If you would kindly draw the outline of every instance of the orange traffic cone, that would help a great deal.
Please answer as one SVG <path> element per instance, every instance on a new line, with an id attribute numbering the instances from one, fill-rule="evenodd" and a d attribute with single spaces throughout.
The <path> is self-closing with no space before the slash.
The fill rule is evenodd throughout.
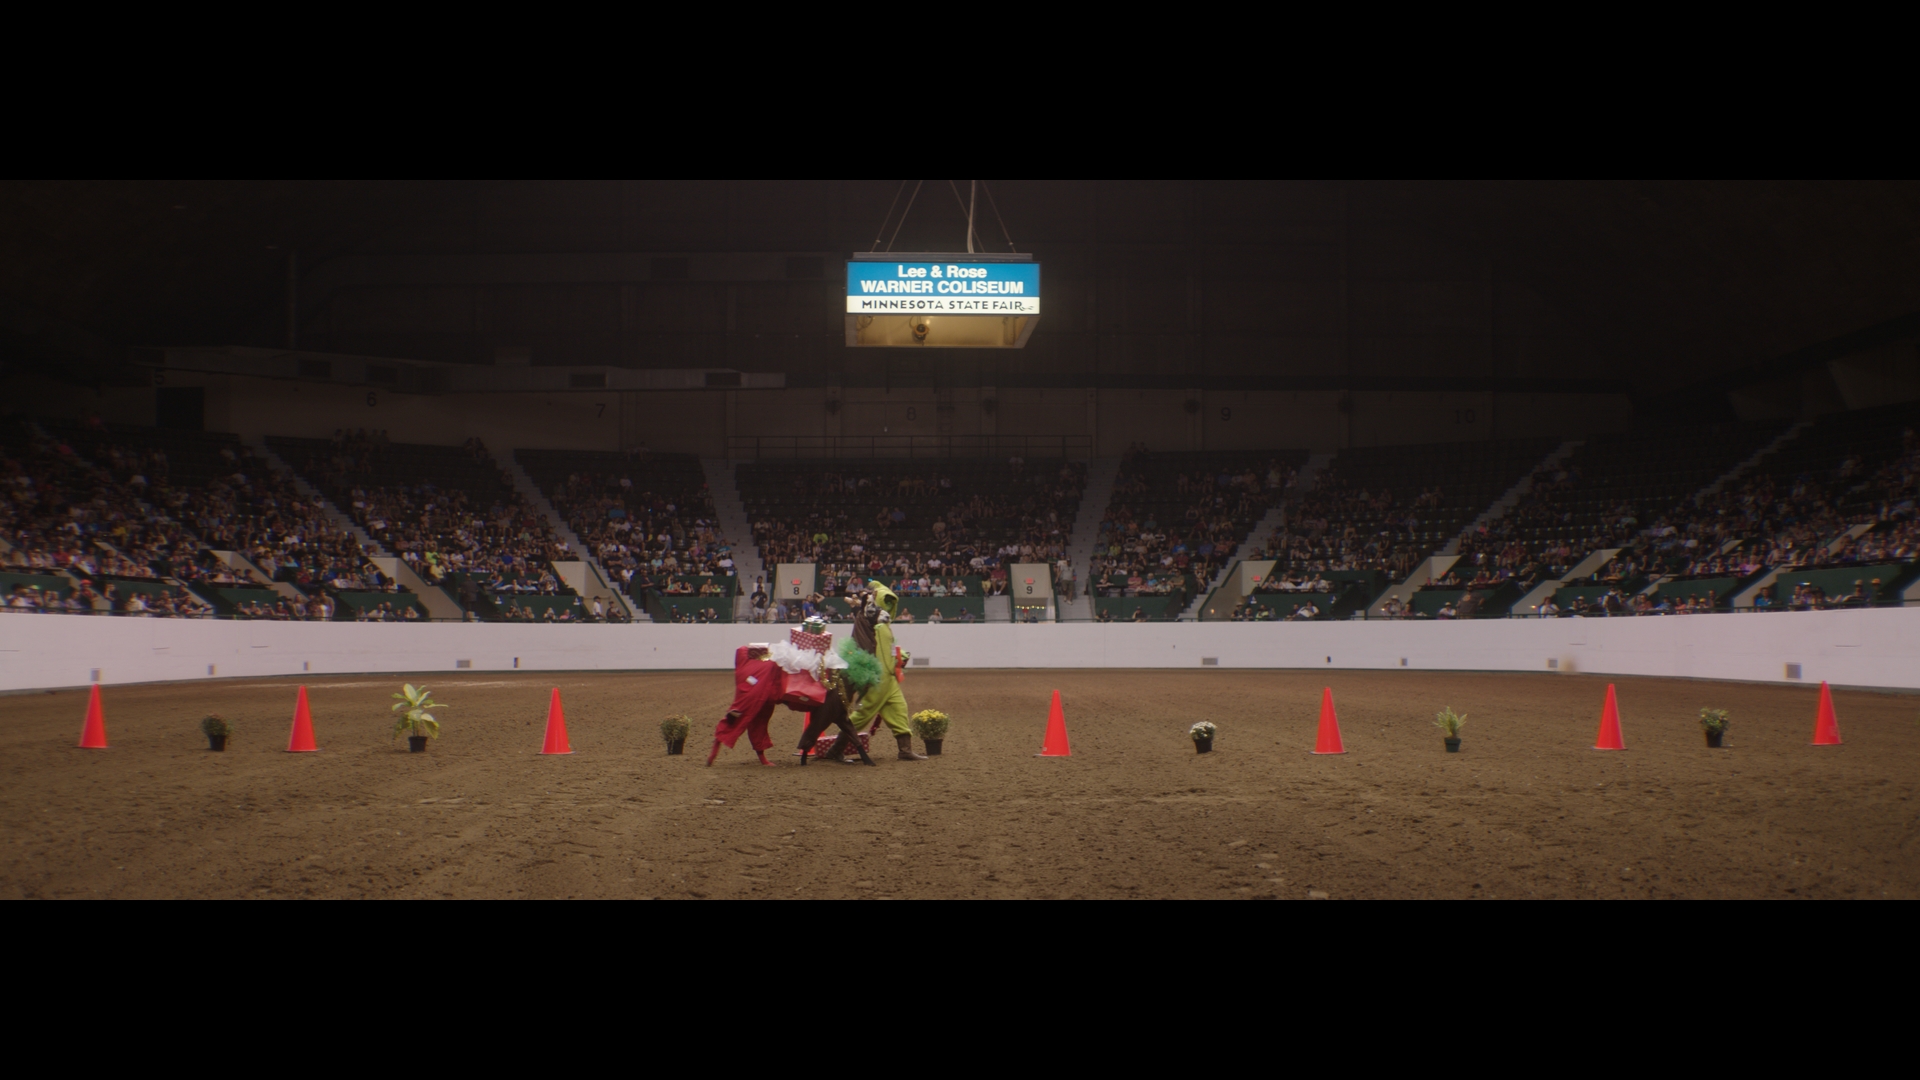
<path id="1" fill-rule="evenodd" d="M 1594 748 L 1600 750 L 1625 750 L 1621 732 L 1614 684 L 1609 684 L 1606 693 L 1598 736 Z"/>
<path id="2" fill-rule="evenodd" d="M 1824 680 L 1821 684 L 1813 745 L 1840 745 L 1842 741 L 1837 726 L 1837 719 L 1828 685 Z"/>
<path id="3" fill-rule="evenodd" d="M 1316 745 L 1312 753 L 1319 755 L 1336 755 L 1345 753 L 1330 688 L 1323 688 L 1323 694 Z"/>
<path id="4" fill-rule="evenodd" d="M 1059 692 L 1054 689 L 1042 752 L 1034 756 L 1070 756 L 1069 744 Z"/>
<path id="5" fill-rule="evenodd" d="M 82 748 L 108 748 L 99 686 L 97 683 L 92 686 L 84 723 L 82 736 L 78 745 Z"/>
<path id="6" fill-rule="evenodd" d="M 552 691 L 544 745 L 541 754 L 552 755 L 565 755 L 573 753 L 568 738 L 559 689 L 555 687 Z"/>
<path id="7" fill-rule="evenodd" d="M 302 685 L 299 689 L 290 737 L 288 752 L 314 752 L 318 750 L 313 731 L 306 686 Z"/>

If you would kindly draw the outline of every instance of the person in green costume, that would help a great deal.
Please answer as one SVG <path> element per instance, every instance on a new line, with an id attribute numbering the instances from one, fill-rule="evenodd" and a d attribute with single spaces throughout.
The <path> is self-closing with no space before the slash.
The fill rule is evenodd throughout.
<path id="1" fill-rule="evenodd" d="M 928 758 L 913 751 L 908 709 L 897 673 L 910 660 L 910 654 L 897 652 L 890 624 L 899 609 L 899 597 L 880 581 L 870 579 L 867 591 L 851 597 L 869 618 L 855 618 L 854 641 L 861 648 L 871 652 L 880 660 L 883 673 L 880 683 L 865 693 L 848 719 L 856 729 L 878 717 L 896 736 L 900 761 L 922 761 Z"/>

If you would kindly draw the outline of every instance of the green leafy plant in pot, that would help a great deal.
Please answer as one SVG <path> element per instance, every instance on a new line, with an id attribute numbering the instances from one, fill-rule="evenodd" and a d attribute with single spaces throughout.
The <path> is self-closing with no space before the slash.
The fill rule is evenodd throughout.
<path id="1" fill-rule="evenodd" d="M 1699 719 L 1705 735 L 1706 745 L 1711 748 L 1722 748 L 1723 739 L 1729 723 L 1728 710 L 1702 707 Z"/>
<path id="2" fill-rule="evenodd" d="M 224 751 L 226 742 L 234 733 L 231 723 L 218 715 L 210 714 L 201 721 L 201 729 L 208 739 L 210 751 Z"/>
<path id="3" fill-rule="evenodd" d="M 1217 730 L 1216 725 L 1209 721 L 1201 721 L 1192 725 L 1189 730 L 1189 737 L 1194 744 L 1197 753 L 1201 754 L 1210 753 L 1213 747 L 1213 743 Z"/>
<path id="4" fill-rule="evenodd" d="M 402 714 L 396 722 L 393 736 L 408 735 L 409 749 L 412 753 L 424 752 L 430 739 L 440 735 L 440 723 L 430 710 L 448 707 L 442 703 L 433 701 L 429 689 L 423 685 L 416 687 L 411 684 L 403 684 L 402 692 L 392 695 L 397 701 L 391 710 Z"/>
<path id="5" fill-rule="evenodd" d="M 1461 741 L 1459 733 L 1467 718 L 1465 714 L 1457 714 L 1449 707 L 1444 707 L 1436 716 L 1435 725 L 1443 731 L 1445 748 L 1447 753 L 1458 753 Z"/>
<path id="6" fill-rule="evenodd" d="M 668 717 L 661 722 L 660 727 L 661 734 L 667 746 L 667 752 L 670 756 L 683 754 L 685 742 L 690 734 L 692 723 L 690 716 L 682 714 Z"/>
<path id="7" fill-rule="evenodd" d="M 922 739 L 928 756 L 936 756 L 942 753 L 944 738 L 950 727 L 951 720 L 947 714 L 934 709 L 926 709 L 912 715 L 909 719 L 910 730 Z"/>

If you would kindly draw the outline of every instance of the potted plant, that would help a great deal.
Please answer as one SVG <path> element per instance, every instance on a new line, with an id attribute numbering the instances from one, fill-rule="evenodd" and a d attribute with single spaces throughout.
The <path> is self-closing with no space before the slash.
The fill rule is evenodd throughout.
<path id="1" fill-rule="evenodd" d="M 668 717 L 661 722 L 660 728 L 661 734 L 667 745 L 667 754 L 672 755 L 681 755 L 684 750 L 684 744 L 690 733 L 692 722 L 689 716 L 683 714 Z"/>
<path id="2" fill-rule="evenodd" d="M 1458 733 L 1468 717 L 1463 714 L 1457 714 L 1449 707 L 1445 707 L 1437 714 L 1435 725 L 1443 731 L 1446 753 L 1458 753 L 1461 741 Z"/>
<path id="3" fill-rule="evenodd" d="M 1189 730 L 1189 737 L 1195 745 L 1196 752 L 1200 754 L 1210 753 L 1213 747 L 1213 742 L 1217 729 L 1215 724 L 1209 721 L 1201 721 L 1192 725 Z"/>
<path id="4" fill-rule="evenodd" d="M 391 710 L 402 713 L 395 726 L 393 736 L 407 734 L 410 752 L 419 753 L 425 750 L 429 739 L 438 737 L 440 723 L 430 710 L 448 707 L 432 700 L 430 692 L 424 685 L 416 687 L 411 684 L 403 684 L 402 692 L 392 695 L 397 701 Z"/>
<path id="5" fill-rule="evenodd" d="M 925 744 L 927 756 L 937 756 L 941 754 L 944 737 L 950 726 L 950 716 L 937 710 L 926 709 L 912 715 L 909 721 L 912 732 L 920 737 Z"/>
<path id="6" fill-rule="evenodd" d="M 1700 712 L 1700 722 L 1705 734 L 1706 745 L 1710 748 L 1722 748 L 1723 738 L 1729 723 L 1728 710 L 1707 708 L 1703 707 Z"/>
<path id="7" fill-rule="evenodd" d="M 233 734 L 232 724 L 218 715 L 210 714 L 202 720 L 201 729 L 208 739 L 210 751 L 224 751 L 227 739 Z"/>

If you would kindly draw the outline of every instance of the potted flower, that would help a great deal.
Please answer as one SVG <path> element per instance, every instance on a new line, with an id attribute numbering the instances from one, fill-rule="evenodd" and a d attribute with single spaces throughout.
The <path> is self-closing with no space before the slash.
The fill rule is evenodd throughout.
<path id="1" fill-rule="evenodd" d="M 1195 745 L 1196 752 L 1200 754 L 1211 753 L 1213 746 L 1213 742 L 1217 729 L 1216 725 L 1209 721 L 1201 721 L 1192 725 L 1189 730 L 1189 737 Z"/>
<path id="2" fill-rule="evenodd" d="M 660 732 L 667 746 L 667 754 L 672 755 L 681 755 L 684 750 L 684 744 L 690 733 L 692 721 L 689 716 L 683 714 L 666 717 L 660 724 Z"/>
<path id="3" fill-rule="evenodd" d="M 1436 715 L 1435 725 L 1443 731 L 1446 753 L 1458 753 L 1461 741 L 1458 733 L 1468 717 L 1463 714 L 1457 714 L 1449 707 L 1445 707 Z"/>
<path id="4" fill-rule="evenodd" d="M 210 714 L 202 720 L 201 729 L 208 739 L 210 751 L 224 751 L 227 739 L 234 733 L 231 723 L 220 716 Z"/>
<path id="5" fill-rule="evenodd" d="M 1728 711 L 1724 709 L 1701 708 L 1699 719 L 1705 735 L 1706 745 L 1710 748 L 1722 748 L 1723 738 L 1729 723 Z"/>
<path id="6" fill-rule="evenodd" d="M 398 701 L 391 709 L 402 714 L 396 723 L 393 733 L 395 738 L 404 733 L 408 736 L 410 753 L 419 753 L 425 750 L 429 739 L 438 737 L 440 724 L 430 710 L 448 707 L 432 700 L 430 692 L 424 685 L 417 688 L 411 684 L 403 684 L 403 692 L 392 695 Z"/>
<path id="7" fill-rule="evenodd" d="M 925 709 L 912 715 L 909 721 L 912 732 L 920 737 L 925 744 L 927 756 L 937 756 L 941 754 L 944 737 L 949 729 L 951 721 L 948 715 L 937 710 Z"/>

